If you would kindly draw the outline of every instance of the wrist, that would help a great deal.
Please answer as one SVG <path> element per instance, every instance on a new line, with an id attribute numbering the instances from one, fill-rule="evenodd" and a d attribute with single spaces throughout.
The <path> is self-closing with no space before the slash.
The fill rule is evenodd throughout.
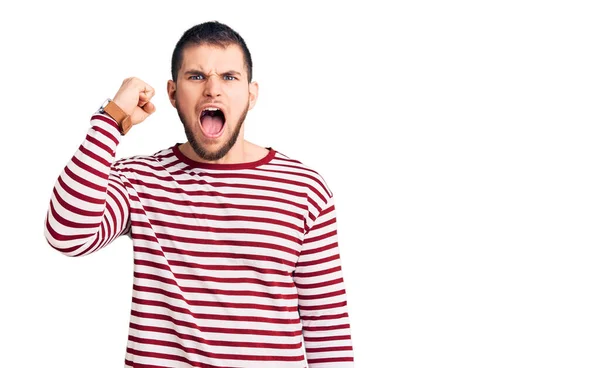
<path id="1" fill-rule="evenodd" d="M 128 132 L 132 125 L 132 123 L 129 115 L 125 113 L 117 103 L 108 97 L 101 106 L 98 112 L 109 116 L 116 121 L 120 131 L 121 135 L 125 135 Z"/>

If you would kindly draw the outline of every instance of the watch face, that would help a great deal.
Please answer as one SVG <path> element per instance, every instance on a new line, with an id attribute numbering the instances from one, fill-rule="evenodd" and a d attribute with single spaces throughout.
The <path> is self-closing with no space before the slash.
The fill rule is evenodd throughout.
<path id="1" fill-rule="evenodd" d="M 102 104 L 98 111 L 102 113 L 104 112 L 104 109 L 108 104 L 111 100 L 110 98 L 107 98 Z"/>

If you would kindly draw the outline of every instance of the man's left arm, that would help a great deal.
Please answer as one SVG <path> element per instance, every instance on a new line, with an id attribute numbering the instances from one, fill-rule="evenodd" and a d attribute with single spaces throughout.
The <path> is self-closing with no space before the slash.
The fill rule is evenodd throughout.
<path id="1" fill-rule="evenodd" d="M 303 326 L 303 335 L 309 368 L 354 368 L 350 324 L 340 256 L 337 240 L 337 224 L 336 213 L 333 198 L 331 197 L 323 207 L 310 228 L 305 234 L 300 255 L 293 276 L 297 289 L 299 301 L 299 313 Z"/>

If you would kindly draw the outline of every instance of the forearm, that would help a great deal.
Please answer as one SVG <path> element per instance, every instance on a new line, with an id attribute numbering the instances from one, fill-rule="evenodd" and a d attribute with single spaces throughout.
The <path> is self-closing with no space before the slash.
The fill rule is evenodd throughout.
<path id="1" fill-rule="evenodd" d="M 340 255 L 337 240 L 337 227 L 335 209 L 332 199 L 323 209 L 317 218 L 309 232 L 305 235 L 301 254 L 297 263 L 294 278 L 298 293 L 299 303 L 299 312 L 303 326 L 303 335 L 309 368 L 347 368 L 354 367 L 350 323 Z"/>
<path id="2" fill-rule="evenodd" d="M 94 114 L 91 119 L 90 127 L 84 140 L 60 174 L 54 186 L 44 224 L 44 232 L 47 242 L 54 248 L 69 256 L 78 256 L 91 253 L 106 245 L 119 235 L 128 230 L 129 211 L 126 188 L 121 179 L 118 171 L 114 166 L 116 149 L 121 138 L 116 122 L 105 115 Z"/>
<path id="3" fill-rule="evenodd" d="M 353 351 L 349 317 L 343 278 L 340 274 L 334 276 L 330 281 L 318 282 L 307 284 L 298 284 L 303 290 L 303 295 L 299 307 L 302 318 L 303 328 L 303 335 L 308 362 L 310 368 L 333 367 L 343 367 L 347 368 L 354 367 L 353 358 Z M 335 274 L 340 271 L 331 271 Z"/>

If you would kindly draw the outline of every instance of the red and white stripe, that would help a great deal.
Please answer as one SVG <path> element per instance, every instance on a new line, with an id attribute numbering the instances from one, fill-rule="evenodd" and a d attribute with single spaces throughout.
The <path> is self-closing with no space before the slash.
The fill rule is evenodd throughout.
<path id="1" fill-rule="evenodd" d="M 184 157 L 176 145 L 147 156 L 136 156 L 115 160 L 115 152 L 121 138 L 116 122 L 106 115 L 93 114 L 87 136 L 56 181 L 45 223 L 45 237 L 52 247 L 68 256 L 83 256 L 99 250 L 123 234 L 133 239 L 134 259 L 134 286 L 125 367 L 247 367 L 252 368 L 353 367 L 353 351 L 337 235 L 336 213 L 332 194 L 321 176 L 301 163 L 273 150 L 259 162 L 244 164 L 201 164 Z"/>

